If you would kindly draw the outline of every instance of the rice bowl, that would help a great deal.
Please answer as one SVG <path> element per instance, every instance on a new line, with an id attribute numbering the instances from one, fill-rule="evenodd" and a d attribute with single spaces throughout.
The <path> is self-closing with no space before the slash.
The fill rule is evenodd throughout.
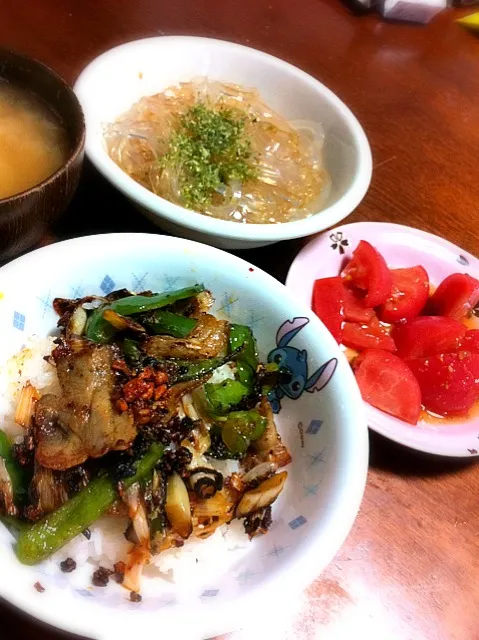
<path id="1" fill-rule="evenodd" d="M 97 562 L 112 553 L 107 542 L 93 530 L 90 541 L 73 551 L 80 566 L 73 574 L 61 574 L 57 559 L 32 567 L 21 566 L 15 557 L 10 533 L 0 526 L 0 558 L 9 582 L 0 576 L 0 594 L 25 611 L 60 628 L 95 638 L 138 633 L 160 623 L 163 629 L 175 629 L 176 638 L 202 638 L 243 626 L 264 608 L 265 596 L 279 602 L 284 595 L 280 575 L 288 574 L 288 596 L 314 578 L 335 554 L 351 527 L 362 497 L 367 467 L 367 433 L 361 400 L 349 369 L 336 344 L 310 311 L 295 304 L 279 283 L 247 263 L 209 247 L 173 238 L 127 234 L 84 238 L 47 247 L 11 263 L 0 271 L 0 289 L 2 296 L 0 359 L 4 363 L 24 345 L 31 349 L 28 336 L 39 335 L 43 350 L 56 321 L 50 305 L 53 295 L 71 296 L 74 291 L 103 293 L 113 285 L 139 291 L 137 280 L 142 279 L 141 289 L 160 290 L 179 287 L 193 279 L 208 282 L 216 299 L 216 310 L 235 321 L 253 325 L 262 359 L 279 347 L 274 339 L 281 326 L 299 317 L 307 320 L 287 347 L 307 354 L 306 383 L 327 359 L 338 358 L 337 368 L 328 385 L 323 390 L 302 393 L 294 400 L 286 387 L 280 400 L 279 429 L 293 457 L 289 478 L 277 503 L 274 524 L 268 534 L 251 542 L 231 529 L 225 540 L 212 538 L 190 548 L 185 545 L 183 557 L 164 557 L 161 569 L 151 566 L 146 569 L 142 603 L 131 604 L 123 587 L 111 583 L 106 590 L 91 586 L 91 565 L 86 558 Z M 28 296 L 19 291 L 18 282 L 28 277 Z M 46 591 L 38 594 L 32 586 L 39 581 Z M 2 408 L 3 414 L 11 415 L 12 405 Z M 25 366 L 23 375 L 32 376 Z M 109 532 L 118 540 L 119 532 Z M 266 307 L 269 314 L 258 313 Z"/>

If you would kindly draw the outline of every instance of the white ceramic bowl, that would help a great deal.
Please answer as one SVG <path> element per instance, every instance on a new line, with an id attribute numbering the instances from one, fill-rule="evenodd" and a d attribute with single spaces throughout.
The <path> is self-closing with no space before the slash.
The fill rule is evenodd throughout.
<path id="1" fill-rule="evenodd" d="M 34 568 L 20 565 L 13 552 L 11 535 L 0 524 L 0 595 L 23 610 L 59 628 L 100 640 L 147 637 L 156 628 L 158 636 L 180 640 L 210 637 L 263 617 L 270 606 L 281 610 L 281 599 L 294 600 L 300 590 L 316 577 L 337 552 L 353 524 L 364 489 L 368 459 L 367 430 L 362 402 L 351 370 L 328 331 L 307 307 L 295 302 L 282 284 L 240 259 L 213 248 L 186 240 L 156 235 L 120 234 L 86 237 L 48 246 L 22 257 L 0 269 L 0 363 L 21 347 L 30 334 L 45 335 L 53 330 L 57 320 L 51 306 L 53 296 L 72 297 L 90 293 L 105 294 L 115 288 L 166 290 L 201 281 L 212 290 L 216 300 L 215 310 L 236 322 L 252 325 L 263 360 L 278 346 L 275 337 L 282 338 L 281 349 L 299 363 L 295 378 L 297 400 L 283 396 L 277 424 L 293 456 L 285 489 L 274 507 L 274 524 L 269 534 L 253 541 L 243 550 L 231 552 L 213 571 L 193 572 L 187 589 L 156 579 L 146 578 L 142 584 L 143 603 L 132 604 L 125 589 L 113 583 L 105 589 L 91 587 L 92 566 L 79 567 L 73 574 L 63 575 L 57 565 L 48 561 Z M 339 362 L 327 386 L 316 392 L 313 387 L 325 381 L 315 375 L 321 365 L 333 358 Z M 37 593 L 32 586 L 38 581 L 45 587 L 45 593 Z M 301 330 L 285 336 L 294 327 Z"/>
<path id="2" fill-rule="evenodd" d="M 370 183 L 372 168 L 371 152 L 363 129 L 346 105 L 324 85 L 306 73 L 279 59 L 248 47 L 212 39 L 182 36 L 150 38 L 131 42 L 112 49 L 101 55 L 88 65 L 75 83 L 75 90 L 84 110 L 86 122 L 86 154 L 97 168 L 110 182 L 132 200 L 150 219 L 168 232 L 224 248 L 243 248 L 256 247 L 288 239 L 307 236 L 333 226 L 350 214 L 363 198 Z M 267 103 L 287 118 L 320 121 L 325 129 L 325 161 L 332 178 L 332 191 L 326 207 L 316 215 L 304 220 L 275 225 L 262 224 L 250 225 L 213 219 L 175 205 L 153 194 L 130 178 L 108 157 L 103 138 L 103 125 L 113 121 L 143 96 L 155 94 L 180 81 L 189 81 L 200 76 L 257 88 Z"/>

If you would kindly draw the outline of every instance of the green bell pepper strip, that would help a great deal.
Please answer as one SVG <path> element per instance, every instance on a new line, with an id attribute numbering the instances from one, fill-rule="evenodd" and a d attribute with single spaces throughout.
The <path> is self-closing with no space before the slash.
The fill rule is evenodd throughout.
<path id="1" fill-rule="evenodd" d="M 256 370 L 258 365 L 258 358 L 255 339 L 251 330 L 248 326 L 242 325 L 232 324 L 230 328 L 230 335 L 229 340 L 230 350 L 241 349 L 236 362 L 237 369 L 236 374 L 237 379 L 247 388 L 250 394 L 253 390 Z"/>
<path id="2" fill-rule="evenodd" d="M 205 384 L 204 395 L 205 410 L 212 416 L 224 415 L 229 412 L 244 399 L 254 391 L 255 374 L 258 363 L 255 340 L 250 328 L 243 325 L 232 324 L 230 328 L 229 343 L 230 357 L 236 361 L 236 380 L 227 380 L 218 384 Z M 233 358 L 234 352 L 238 355 Z"/>
<path id="3" fill-rule="evenodd" d="M 10 455 L 11 445 L 9 440 L 5 433 L 1 430 L 0 431 L 0 457 L 1 457 L 5 459 Z"/>
<path id="4" fill-rule="evenodd" d="M 184 382 L 200 378 L 212 372 L 216 369 L 231 361 L 235 354 L 228 354 L 227 356 L 198 360 L 184 360 L 180 359 L 162 360 L 157 360 L 158 364 L 164 368 L 168 372 L 171 383 Z"/>
<path id="5" fill-rule="evenodd" d="M 179 338 L 185 338 L 193 331 L 197 324 L 197 319 L 184 316 L 167 311 L 157 310 L 142 321 L 142 323 L 152 335 L 168 335 Z"/>
<path id="6" fill-rule="evenodd" d="M 204 391 L 207 413 L 211 416 L 228 414 L 234 406 L 238 405 L 249 393 L 249 389 L 239 380 L 228 379 L 218 384 L 208 383 L 204 385 Z"/>
<path id="7" fill-rule="evenodd" d="M 175 291 L 162 293 L 151 296 L 130 296 L 116 300 L 108 304 L 102 305 L 93 311 L 87 322 L 86 329 L 86 337 L 93 341 L 101 343 L 107 343 L 112 340 L 117 330 L 102 316 L 105 310 L 110 309 L 123 316 L 129 316 L 155 310 L 170 305 L 176 301 L 192 297 L 204 291 L 204 286 L 200 284 L 185 288 Z"/>
<path id="8" fill-rule="evenodd" d="M 46 559 L 94 523 L 118 498 L 115 483 L 111 476 L 105 475 L 95 479 L 86 487 L 60 507 L 37 522 L 20 530 L 16 548 L 17 557 L 23 564 L 34 565 Z M 136 473 L 123 481 L 123 485 L 127 488 L 140 481 L 151 473 L 163 454 L 164 448 L 161 444 L 154 443 L 137 465 Z"/>
<path id="9" fill-rule="evenodd" d="M 129 338 L 125 338 L 123 342 L 123 353 L 128 364 L 134 367 L 139 365 L 141 361 L 143 355 L 139 347 L 139 343 L 134 340 Z"/>
<path id="10" fill-rule="evenodd" d="M 236 359 L 236 377 L 241 384 L 243 385 L 247 392 L 245 395 L 247 395 L 253 391 L 255 379 L 255 371 L 246 363 L 240 359 Z"/>
<path id="11" fill-rule="evenodd" d="M 222 430 L 221 435 L 223 442 L 229 451 L 233 454 L 245 454 L 250 444 L 249 439 L 244 436 L 238 431 L 235 428 L 226 426 Z"/>
<path id="12" fill-rule="evenodd" d="M 219 419 L 218 424 L 221 425 L 223 443 L 234 453 L 245 453 L 251 442 L 261 437 L 266 430 L 267 419 L 259 414 L 255 409 L 250 411 L 240 411 L 232 412 L 221 421 Z"/>
<path id="13" fill-rule="evenodd" d="M 10 532 L 15 538 L 18 538 L 19 532 L 29 527 L 28 523 L 15 517 L 9 516 L 0 516 L 0 522 L 4 524 Z"/>
<path id="14" fill-rule="evenodd" d="M 257 381 L 261 387 L 262 395 L 267 395 L 274 387 L 278 385 L 282 375 L 282 372 L 278 364 L 274 362 L 265 364 L 262 369 L 259 373 L 257 377 Z"/>
<path id="15" fill-rule="evenodd" d="M 241 352 L 237 360 L 247 365 L 255 372 L 258 365 L 258 357 L 256 347 L 256 341 L 250 328 L 244 325 L 232 324 L 230 328 L 229 345 L 232 352 L 237 350 L 241 347 Z"/>
<path id="16" fill-rule="evenodd" d="M 16 461 L 13 457 L 11 444 L 8 438 L 4 432 L 0 429 L 0 457 L 4 459 L 6 468 L 12 484 L 14 501 L 17 506 L 22 505 L 26 502 L 29 486 L 31 481 L 32 473 Z"/>

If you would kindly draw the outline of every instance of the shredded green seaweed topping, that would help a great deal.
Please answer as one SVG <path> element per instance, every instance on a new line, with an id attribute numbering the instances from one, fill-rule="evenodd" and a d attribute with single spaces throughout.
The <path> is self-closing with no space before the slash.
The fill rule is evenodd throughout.
<path id="1" fill-rule="evenodd" d="M 231 109 L 212 110 L 201 103 L 193 106 L 181 117 L 178 129 L 170 139 L 168 151 L 161 161 L 164 167 L 173 166 L 179 177 L 179 186 L 184 204 L 189 208 L 202 211 L 212 202 L 215 193 L 221 194 L 229 183 L 234 180 L 244 182 L 256 176 L 256 171 L 252 161 L 251 142 L 244 132 L 245 119 L 241 116 L 237 118 Z"/>

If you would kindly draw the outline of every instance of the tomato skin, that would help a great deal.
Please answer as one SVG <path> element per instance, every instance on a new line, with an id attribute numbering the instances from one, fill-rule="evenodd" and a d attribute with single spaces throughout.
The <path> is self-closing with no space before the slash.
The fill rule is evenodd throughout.
<path id="1" fill-rule="evenodd" d="M 361 351 L 365 349 L 380 349 L 391 352 L 395 351 L 396 347 L 393 339 L 388 333 L 385 327 L 381 325 L 375 316 L 368 324 L 348 322 L 344 323 L 343 328 L 342 343 L 346 346 Z"/>
<path id="2" fill-rule="evenodd" d="M 409 320 L 419 315 L 424 308 L 429 298 L 429 278 L 425 269 L 421 266 L 415 266 L 415 267 L 390 270 L 392 281 L 392 288 L 390 297 L 377 311 L 379 319 L 384 322 L 393 323 L 405 320 Z"/>
<path id="3" fill-rule="evenodd" d="M 320 319 L 339 344 L 342 340 L 343 305 L 344 303 L 344 285 L 340 276 L 325 278 L 316 280 L 313 287 L 312 306 L 313 311 Z"/>
<path id="4" fill-rule="evenodd" d="M 479 353 L 479 329 L 467 330 L 464 338 L 462 342 L 462 348 L 465 350 L 470 351 L 474 353 Z"/>
<path id="5" fill-rule="evenodd" d="M 459 349 L 466 334 L 466 327 L 458 321 L 451 318 L 435 316 L 421 316 L 402 324 L 396 325 L 392 331 L 392 335 L 396 345 L 398 356 L 406 360 L 425 357 L 431 355 L 453 352 Z"/>
<path id="6" fill-rule="evenodd" d="M 350 261 L 342 273 L 346 283 L 354 289 L 358 289 L 365 293 L 363 301 L 365 306 L 372 308 L 385 303 L 391 293 L 392 281 L 390 272 L 384 259 L 378 251 L 368 242 L 361 240 L 356 248 Z"/>
<path id="7" fill-rule="evenodd" d="M 397 418 L 413 425 L 417 424 L 421 409 L 421 392 L 417 381 L 407 364 L 393 354 L 382 350 L 366 350 L 354 360 L 353 367 L 357 382 L 364 400 L 373 406 Z"/>
<path id="8" fill-rule="evenodd" d="M 344 320 L 364 323 L 368 323 L 375 315 L 375 310 L 365 307 L 360 299 L 356 297 L 354 293 L 347 288 L 339 275 L 335 277 L 325 278 L 316 280 L 313 287 L 312 304 L 312 309 L 325 325 L 339 344 L 342 340 L 342 324 Z"/>
<path id="9" fill-rule="evenodd" d="M 455 273 L 445 278 L 440 284 L 430 299 L 428 306 L 432 315 L 439 315 L 453 318 L 460 320 L 469 315 L 474 307 L 479 303 L 479 280 L 472 277 L 467 274 Z"/>
<path id="10" fill-rule="evenodd" d="M 344 320 L 350 322 L 369 323 L 375 315 L 374 310 L 365 306 L 362 299 L 358 298 L 355 294 L 344 285 L 344 307 L 343 311 L 344 315 Z"/>
<path id="11" fill-rule="evenodd" d="M 476 375 L 479 370 L 479 354 L 475 354 L 465 351 L 454 353 L 441 354 L 419 359 L 410 360 L 408 363 L 419 384 L 421 390 L 422 402 L 425 408 L 440 415 L 464 415 L 471 409 L 478 395 L 478 386 L 476 382 Z"/>

